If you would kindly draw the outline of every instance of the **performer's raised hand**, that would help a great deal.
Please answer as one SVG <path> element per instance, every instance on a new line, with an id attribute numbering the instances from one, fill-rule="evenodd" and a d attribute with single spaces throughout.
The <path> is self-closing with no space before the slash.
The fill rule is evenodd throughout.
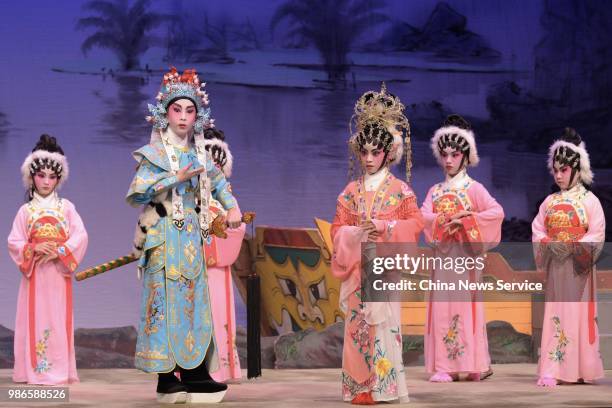
<path id="1" fill-rule="evenodd" d="M 205 169 L 204 167 L 200 167 L 196 169 L 190 170 L 191 166 L 192 168 L 192 163 L 189 163 L 189 164 L 177 171 L 176 175 L 179 183 L 182 183 L 203 172 Z"/>
<path id="2" fill-rule="evenodd" d="M 238 208 L 235 207 L 228 210 L 227 215 L 227 220 L 226 220 L 228 227 L 233 229 L 235 228 L 239 228 L 242 222 L 242 214 Z"/>

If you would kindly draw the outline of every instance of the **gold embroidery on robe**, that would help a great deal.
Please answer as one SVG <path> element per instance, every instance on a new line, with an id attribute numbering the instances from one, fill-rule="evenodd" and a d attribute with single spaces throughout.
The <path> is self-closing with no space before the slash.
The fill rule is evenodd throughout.
<path id="1" fill-rule="evenodd" d="M 187 259 L 187 261 L 191 264 L 193 264 L 197 254 L 197 250 L 194 245 L 192 241 L 189 241 L 184 247 L 183 253 Z"/>

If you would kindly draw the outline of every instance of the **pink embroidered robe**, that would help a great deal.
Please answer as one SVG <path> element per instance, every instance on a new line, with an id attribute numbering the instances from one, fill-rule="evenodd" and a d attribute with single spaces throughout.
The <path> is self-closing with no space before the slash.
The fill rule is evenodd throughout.
<path id="1" fill-rule="evenodd" d="M 205 255 L 207 266 L 207 272 L 215 341 L 219 358 L 219 369 L 210 373 L 214 380 L 220 382 L 241 378 L 241 369 L 236 344 L 236 324 L 233 283 L 231 271 L 231 267 L 238 257 L 245 233 L 246 225 L 242 224 L 238 229 L 226 229 L 227 238 L 223 239 L 213 236 L 204 245 Z M 217 214 L 221 212 L 220 205 L 211 205 L 211 214 Z"/>
<path id="2" fill-rule="evenodd" d="M 546 274 L 546 300 L 538 372 L 539 377 L 547 377 L 568 382 L 577 382 L 580 378 L 588 382 L 604 377 L 603 365 L 599 350 L 599 335 L 597 325 L 597 308 L 595 268 L 590 269 L 605 239 L 605 217 L 599 199 L 580 183 L 571 189 L 553 194 L 547 197 L 541 205 L 538 214 L 532 224 L 532 240 L 535 244 L 537 268 Z M 546 244 L 553 241 L 569 243 L 573 253 L 568 257 L 561 259 L 555 255 Z"/>
<path id="3" fill-rule="evenodd" d="M 376 242 L 416 242 L 424 224 L 414 194 L 407 184 L 390 174 L 381 183 L 377 191 L 365 191 L 362 179 L 350 183 L 338 197 L 336 214 L 333 223 L 331 233 L 334 245 L 334 254 L 332 260 L 332 274 L 342 280 L 340 295 L 340 306 L 345 315 L 342 374 L 343 399 L 350 402 L 358 393 L 371 392 L 374 401 L 406 400 L 408 395 L 402 358 L 402 346 L 400 304 L 396 302 L 362 302 L 360 277 L 361 243 L 367 241 L 359 226 L 367 218 L 372 220 L 381 234 Z"/>
<path id="4" fill-rule="evenodd" d="M 421 209 L 425 224 L 424 230 L 426 241 L 434 244 L 434 255 L 439 256 L 465 256 L 466 244 L 471 247 L 469 255 L 473 257 L 498 244 L 501 239 L 501 226 L 504 216 L 503 209 L 481 184 L 472 179 L 463 170 L 450 180 L 434 185 L 429 191 Z M 485 372 L 490 368 L 484 304 L 466 290 L 456 296 L 467 295 L 469 298 L 455 300 L 455 295 L 448 292 L 443 294 L 430 292 L 427 306 L 424 342 L 426 371 L 430 373 L 442 372 L 447 373 L 470 373 Z M 435 269 L 430 277 L 431 281 L 454 282 L 460 279 L 476 282 L 481 280 L 480 272 L 475 268 L 460 274 L 453 270 Z M 443 226 L 451 215 L 466 210 L 476 214 L 461 218 L 461 227 L 451 235 L 445 232 Z M 456 244 L 443 250 L 444 244 L 451 243 Z"/>
<path id="5" fill-rule="evenodd" d="M 17 212 L 8 240 L 9 252 L 22 274 L 18 297 L 14 341 L 14 353 L 15 359 L 13 377 L 14 382 L 50 385 L 78 382 L 73 334 L 72 275 L 85 254 L 88 238 L 82 221 L 73 204 L 65 199 L 59 199 L 56 208 L 37 209 L 32 203 L 25 203 Z M 40 264 L 34 253 L 35 244 L 45 241 L 53 241 L 57 243 L 58 259 Z"/>

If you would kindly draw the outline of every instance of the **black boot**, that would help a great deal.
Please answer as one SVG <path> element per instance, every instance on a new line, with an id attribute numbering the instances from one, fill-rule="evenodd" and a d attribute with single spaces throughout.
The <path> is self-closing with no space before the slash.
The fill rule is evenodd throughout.
<path id="1" fill-rule="evenodd" d="M 168 373 L 158 373 L 158 382 L 156 391 L 157 393 L 157 401 L 161 403 L 185 403 L 187 400 L 187 388 L 178 380 L 173 371 Z"/>
<path id="2" fill-rule="evenodd" d="M 226 384 L 215 382 L 210 376 L 204 362 L 194 369 L 186 369 L 180 368 L 182 384 L 187 388 L 188 395 L 188 402 L 195 403 L 213 403 L 220 402 L 223 398 L 228 388 Z"/>

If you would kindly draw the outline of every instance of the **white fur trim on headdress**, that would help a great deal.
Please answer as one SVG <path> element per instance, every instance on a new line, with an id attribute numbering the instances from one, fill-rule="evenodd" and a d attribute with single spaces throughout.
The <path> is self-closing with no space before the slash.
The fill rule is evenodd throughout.
<path id="1" fill-rule="evenodd" d="M 212 139 L 204 139 L 204 147 L 211 146 L 217 146 L 225 152 L 226 156 L 226 161 L 225 165 L 221 169 L 221 170 L 226 178 L 231 177 L 233 165 L 233 157 L 229 148 L 226 142 L 222 141 L 219 139 L 214 138 Z M 210 152 L 212 160 L 212 149 Z"/>
<path id="2" fill-rule="evenodd" d="M 389 166 L 396 165 L 400 163 L 404 152 L 403 141 L 401 135 L 393 135 L 393 144 L 390 151 L 395 153 L 394 156 L 389 158 Z"/>
<path id="3" fill-rule="evenodd" d="M 588 185 L 592 184 L 594 176 L 591 169 L 589 155 L 586 149 L 586 145 L 583 141 L 578 145 L 562 140 L 557 140 L 549 147 L 548 162 L 548 168 L 552 175 L 554 175 L 553 171 L 554 169 L 554 154 L 557 149 L 562 146 L 566 147 L 579 154 L 580 160 L 580 178 L 583 183 Z"/>
<path id="4" fill-rule="evenodd" d="M 475 167 L 479 162 L 479 158 L 476 145 L 475 138 L 473 131 L 464 129 L 454 126 L 448 126 L 437 129 L 431 140 L 430 145 L 434 156 L 440 165 L 444 165 L 438 148 L 438 141 L 441 136 L 447 134 L 456 134 L 465 139 L 469 145 L 469 154 L 468 161 L 470 166 Z"/>
<path id="5" fill-rule="evenodd" d="M 35 159 L 41 159 L 46 158 L 61 164 L 62 168 L 56 189 L 58 189 L 68 180 L 69 170 L 68 162 L 65 156 L 56 152 L 51 152 L 44 150 L 36 150 L 29 154 L 24 161 L 21 167 L 22 179 L 24 186 L 28 189 L 32 187 L 33 183 L 32 177 L 30 171 L 30 166 Z"/>

